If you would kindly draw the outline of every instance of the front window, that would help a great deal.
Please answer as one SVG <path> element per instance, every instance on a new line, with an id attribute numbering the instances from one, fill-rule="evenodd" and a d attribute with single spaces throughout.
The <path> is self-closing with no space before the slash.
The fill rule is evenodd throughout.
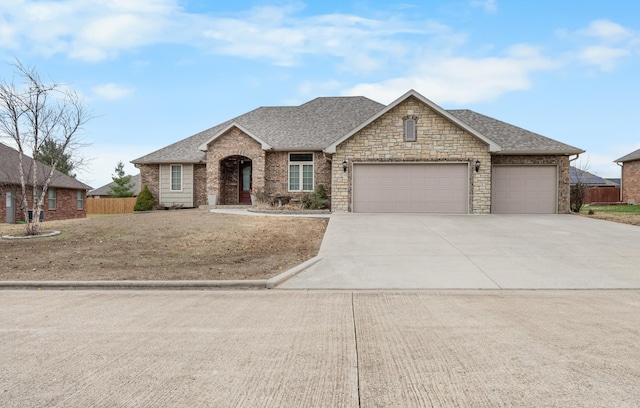
<path id="1" fill-rule="evenodd" d="M 170 183 L 171 187 L 171 191 L 181 191 L 182 189 L 182 165 L 171 165 L 171 179 Z"/>
<path id="2" fill-rule="evenodd" d="M 314 183 L 314 174 L 313 153 L 291 153 L 289 156 L 289 191 L 313 191 Z"/>
<path id="3" fill-rule="evenodd" d="M 56 189 L 54 188 L 49 188 L 47 193 L 48 195 L 48 209 L 51 210 L 55 210 L 56 208 Z"/>
<path id="4" fill-rule="evenodd" d="M 84 191 L 82 190 L 77 190 L 77 209 L 80 210 L 84 209 Z"/>

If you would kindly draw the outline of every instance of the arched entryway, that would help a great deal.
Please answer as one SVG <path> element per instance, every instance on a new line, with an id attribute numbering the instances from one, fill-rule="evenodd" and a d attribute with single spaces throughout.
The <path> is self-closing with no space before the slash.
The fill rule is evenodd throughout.
<path id="1" fill-rule="evenodd" d="M 228 157 L 220 161 L 220 195 L 219 204 L 226 205 L 251 204 L 251 196 L 253 172 L 252 160 L 244 156 L 237 155 Z"/>

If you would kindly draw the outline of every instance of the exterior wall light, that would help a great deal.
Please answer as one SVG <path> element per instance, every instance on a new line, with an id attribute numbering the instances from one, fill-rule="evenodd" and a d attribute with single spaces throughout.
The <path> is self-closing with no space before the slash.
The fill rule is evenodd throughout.
<path id="1" fill-rule="evenodd" d="M 479 171 L 481 162 L 477 159 L 475 162 L 475 171 L 477 172 Z"/>
<path id="2" fill-rule="evenodd" d="M 346 159 L 342 161 L 343 171 L 346 172 L 347 172 L 348 166 Z"/>

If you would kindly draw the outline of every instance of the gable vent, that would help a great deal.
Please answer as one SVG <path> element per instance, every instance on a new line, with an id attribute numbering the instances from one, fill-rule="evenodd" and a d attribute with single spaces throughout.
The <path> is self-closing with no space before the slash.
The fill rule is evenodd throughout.
<path id="1" fill-rule="evenodd" d="M 417 139 L 416 125 L 418 117 L 412 115 L 403 118 L 404 122 L 404 141 L 409 142 L 415 142 Z"/>

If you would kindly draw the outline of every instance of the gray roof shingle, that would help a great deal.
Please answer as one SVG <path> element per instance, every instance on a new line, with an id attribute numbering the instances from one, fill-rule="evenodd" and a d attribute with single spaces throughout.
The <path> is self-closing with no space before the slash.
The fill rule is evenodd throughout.
<path id="1" fill-rule="evenodd" d="M 366 97 L 319 97 L 299 106 L 261 107 L 134 160 L 134 164 L 157 163 L 203 163 L 206 159 L 205 152 L 199 150 L 199 146 L 207 142 L 230 125 L 235 123 L 269 145 L 275 150 L 323 150 L 387 107 Z M 448 110 L 449 113 L 501 147 L 500 154 L 580 154 L 583 150 L 469 110 Z"/>
<path id="2" fill-rule="evenodd" d="M 105 185 L 90 191 L 87 194 L 87 196 L 108 196 L 112 186 L 116 186 L 116 182 L 112 182 Z M 131 176 L 130 182 L 133 183 L 133 187 L 134 197 L 138 195 L 141 189 L 141 181 L 140 174 Z"/>
<path id="3" fill-rule="evenodd" d="M 20 185 L 19 156 L 19 151 L 0 143 L 0 184 Z M 49 187 L 64 188 L 86 190 L 90 190 L 91 187 L 79 181 L 56 170 L 55 169 Z M 38 186 L 44 185 L 45 178 L 49 173 L 51 167 L 40 162 L 37 162 Z M 25 170 L 31 169 L 33 160 L 30 156 L 23 155 L 24 165 Z M 29 175 L 27 183 L 31 181 Z"/>
<path id="4" fill-rule="evenodd" d="M 637 150 L 618 159 L 614 161 L 616 162 L 626 162 L 631 161 L 640 160 L 640 149 Z"/>
<path id="5" fill-rule="evenodd" d="M 526 154 L 578 154 L 584 152 L 583 150 L 560 142 L 507 123 L 475 112 L 470 110 L 448 110 L 448 112 L 497 143 L 502 149 L 499 154 L 515 154 L 519 153 Z"/>

